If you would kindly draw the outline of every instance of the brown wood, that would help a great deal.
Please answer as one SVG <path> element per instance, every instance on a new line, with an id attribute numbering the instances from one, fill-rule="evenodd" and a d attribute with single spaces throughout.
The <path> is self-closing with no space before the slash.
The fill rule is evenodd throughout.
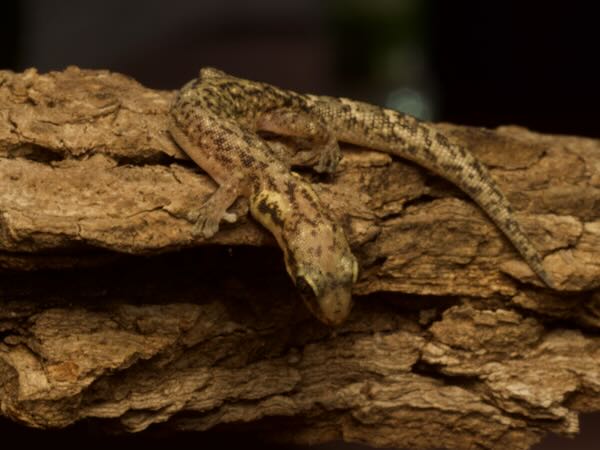
<path id="1" fill-rule="evenodd" d="M 387 447 L 509 448 L 526 449 L 550 432 L 571 435 L 578 431 L 578 413 L 600 410 L 600 295 L 600 141 L 578 137 L 541 135 L 515 126 L 489 130 L 446 125 L 438 126 L 465 144 L 492 169 L 492 173 L 508 196 L 562 291 L 544 289 L 502 235 L 468 198 L 447 182 L 414 165 L 367 149 L 346 148 L 338 174 L 329 180 L 312 177 L 319 194 L 344 225 L 363 272 L 355 290 L 356 306 L 348 323 L 333 331 L 315 321 L 298 299 L 271 236 L 247 217 L 224 227 L 209 243 L 192 237 L 186 213 L 209 195 L 215 185 L 173 144 L 164 130 L 171 93 L 151 90 L 120 74 L 72 69 L 40 76 L 33 69 L 23 73 L 0 72 L 0 415 L 32 427 L 63 427 L 85 419 L 111 419 L 110 426 L 136 432 L 150 427 L 178 430 L 207 430 L 219 425 L 231 430 L 250 430 L 274 441 L 317 443 L 340 439 Z"/>

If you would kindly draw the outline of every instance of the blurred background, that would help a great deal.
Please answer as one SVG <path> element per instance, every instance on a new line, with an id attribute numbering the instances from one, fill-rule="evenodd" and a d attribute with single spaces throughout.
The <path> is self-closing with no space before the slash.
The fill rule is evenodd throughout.
<path id="1" fill-rule="evenodd" d="M 594 2 L 537 2 L 488 0 L 484 2 L 460 2 L 425 0 L 280 0 L 160 1 L 3 0 L 0 16 L 0 69 L 22 70 L 34 66 L 41 72 L 62 69 L 69 65 L 113 70 L 127 74 L 155 89 L 175 89 L 196 75 L 200 67 L 210 65 L 242 77 L 266 81 L 297 91 L 351 97 L 404 111 L 425 119 L 488 127 L 515 123 L 544 133 L 575 134 L 599 138 L 600 72 L 598 62 L 600 35 Z M 29 439 L 89 445 L 85 425 L 70 431 L 38 434 L 0 420 L 0 433 L 4 439 L 15 437 L 22 443 Z M 574 441 L 550 437 L 535 449 L 597 449 L 599 414 L 584 416 L 581 435 Z M 155 443 L 163 448 L 164 442 L 138 437 L 126 440 L 95 439 L 99 447 Z M 206 441 L 195 435 L 196 444 L 215 445 L 222 441 Z M 319 448 L 360 448 L 356 446 L 329 446 Z"/>
<path id="2" fill-rule="evenodd" d="M 347 96 L 398 109 L 426 119 L 489 127 L 512 123 L 548 133 L 574 134 L 600 137 L 598 106 L 600 102 L 598 55 L 600 39 L 594 2 L 546 3 L 515 1 L 455 2 L 428 0 L 207 0 L 83 1 L 3 0 L 0 18 L 0 68 L 22 70 L 33 65 L 41 71 L 58 70 L 72 64 L 88 68 L 103 68 L 126 73 L 152 88 L 175 89 L 196 75 L 201 66 L 211 65 L 240 76 L 265 81 L 298 91 Z"/>

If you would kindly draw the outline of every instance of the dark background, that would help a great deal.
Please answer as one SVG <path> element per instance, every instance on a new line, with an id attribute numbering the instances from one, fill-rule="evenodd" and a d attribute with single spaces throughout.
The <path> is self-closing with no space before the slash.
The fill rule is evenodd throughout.
<path id="1" fill-rule="evenodd" d="M 152 0 L 140 1 L 4 0 L 0 17 L 0 68 L 19 70 L 33 66 L 42 72 L 61 69 L 71 64 L 89 68 L 105 68 L 129 74 L 150 88 L 175 89 L 196 75 L 200 66 L 212 65 L 241 76 L 266 81 L 296 90 L 347 96 L 403 109 L 425 118 L 489 127 L 513 123 L 548 133 L 575 134 L 600 137 L 598 106 L 600 102 L 598 56 L 600 52 L 600 32 L 593 2 L 537 2 L 488 0 L 484 2 L 456 2 L 425 0 L 225 0 L 214 1 Z"/>
<path id="2" fill-rule="evenodd" d="M 22 70 L 34 66 L 41 72 L 61 69 L 72 64 L 87 68 L 101 68 L 126 73 L 152 88 L 175 89 L 196 75 L 199 67 L 211 65 L 240 76 L 266 81 L 294 90 L 351 97 L 404 110 L 423 118 L 487 127 L 513 123 L 546 133 L 575 134 L 600 138 L 598 106 L 600 102 L 600 70 L 597 64 L 600 47 L 600 32 L 593 2 L 536 2 L 488 0 L 484 2 L 465 2 L 422 0 L 224 0 L 216 1 L 150 0 L 142 1 L 4 0 L 0 16 L 0 69 Z M 89 439 L 89 430 L 82 425 L 69 432 L 33 433 L 0 420 L 0 435 L 23 442 L 45 441 L 78 446 Z M 597 414 L 583 417 L 583 434 L 575 441 L 550 438 L 536 449 L 598 449 Z M 165 444 L 159 440 L 137 437 L 124 439 L 93 438 L 98 445 Z M 195 445 L 220 445 L 219 436 L 212 442 L 194 435 Z M 166 441 L 181 447 L 189 436 Z"/>

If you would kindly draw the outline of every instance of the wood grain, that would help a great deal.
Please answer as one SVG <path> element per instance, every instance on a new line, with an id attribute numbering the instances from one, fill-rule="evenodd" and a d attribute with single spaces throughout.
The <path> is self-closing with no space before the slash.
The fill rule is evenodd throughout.
<path id="1" fill-rule="evenodd" d="M 209 195 L 215 187 L 168 138 L 165 118 L 172 93 L 149 90 L 123 75 L 72 68 L 49 74 L 0 72 L 0 414 L 25 425 L 45 428 L 62 427 L 83 420 L 110 419 L 110 427 L 136 432 L 148 429 L 207 430 L 217 426 L 253 432 L 275 441 L 315 444 L 339 439 L 387 447 L 509 448 L 526 449 L 550 432 L 568 435 L 578 432 L 578 413 L 600 410 L 600 295 L 600 141 L 578 137 L 543 135 L 513 126 L 487 130 L 442 124 L 438 127 L 464 143 L 491 168 L 493 176 L 508 195 L 561 291 L 545 290 L 487 217 L 452 185 L 414 165 L 365 149 L 344 147 L 344 158 L 335 177 L 323 180 L 308 172 L 301 175 L 314 180 L 317 192 L 343 224 L 363 270 L 355 290 L 356 306 L 348 323 L 333 331 L 316 322 L 297 298 L 273 239 L 248 217 L 226 226 L 210 241 L 192 238 L 186 213 Z"/>

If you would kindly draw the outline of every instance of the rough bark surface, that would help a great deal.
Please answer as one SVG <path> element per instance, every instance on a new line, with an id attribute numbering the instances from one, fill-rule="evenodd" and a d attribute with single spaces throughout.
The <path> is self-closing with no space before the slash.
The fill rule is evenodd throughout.
<path id="1" fill-rule="evenodd" d="M 0 415 L 32 427 L 62 427 L 87 419 L 132 432 L 148 429 L 207 430 L 212 428 L 252 431 L 275 440 L 299 443 L 320 443 L 338 439 L 388 447 L 479 449 L 526 449 L 550 432 L 571 435 L 578 431 L 578 413 L 600 410 L 600 141 L 585 138 L 543 135 L 513 126 L 490 130 L 438 125 L 484 160 L 514 205 L 528 233 L 546 257 L 546 266 L 558 283 L 561 291 L 544 289 L 501 234 L 472 202 L 448 183 L 414 165 L 367 149 L 347 148 L 338 174 L 330 180 L 313 179 L 318 192 L 344 225 L 363 272 L 355 290 L 356 306 L 348 323 L 333 331 L 316 322 L 297 298 L 273 239 L 248 217 L 224 228 L 209 242 L 193 238 L 185 213 L 212 193 L 215 185 L 171 142 L 164 129 L 171 92 L 152 91 L 119 74 L 70 68 L 51 74 L 0 72 Z"/>

